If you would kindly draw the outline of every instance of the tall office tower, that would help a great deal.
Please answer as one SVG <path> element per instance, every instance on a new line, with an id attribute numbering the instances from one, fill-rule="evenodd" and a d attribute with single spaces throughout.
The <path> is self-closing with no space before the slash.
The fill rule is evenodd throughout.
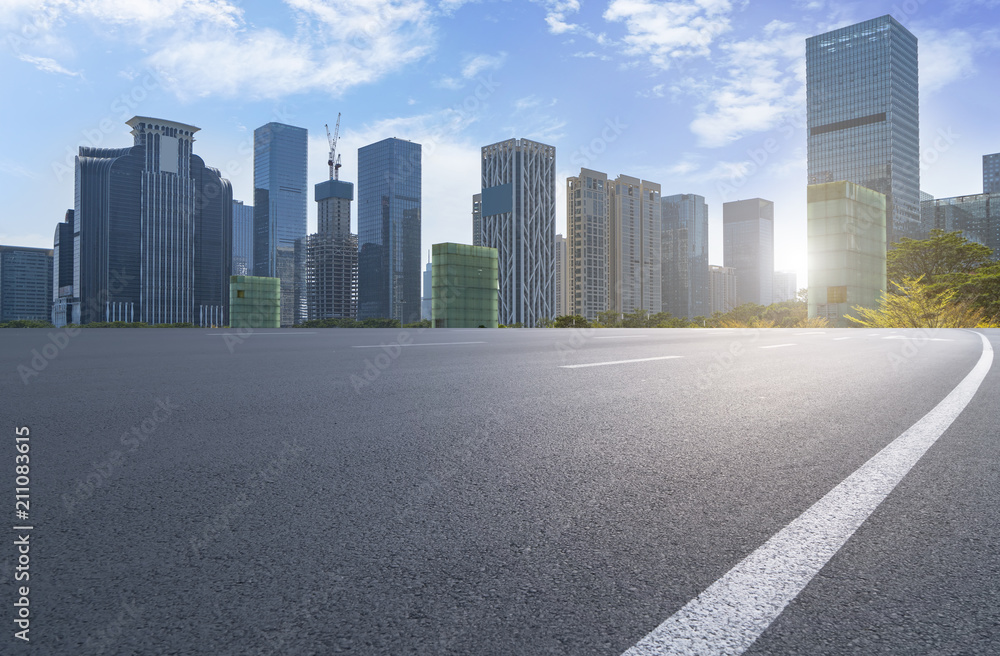
<path id="1" fill-rule="evenodd" d="M 709 269 L 711 314 L 726 313 L 737 307 L 737 274 L 735 268 L 714 265 L 710 265 Z"/>
<path id="2" fill-rule="evenodd" d="M 404 324 L 418 321 L 421 314 L 420 254 L 421 242 L 421 145 L 407 140 L 389 138 L 360 148 L 358 152 L 359 178 L 358 208 L 359 245 L 358 318 L 392 318 Z"/>
<path id="3" fill-rule="evenodd" d="M 306 294 L 309 319 L 357 318 L 358 254 L 358 238 L 350 232 L 351 217 L 350 206 L 354 196 L 354 184 L 336 179 L 330 179 L 315 185 L 315 199 L 318 205 L 318 233 L 309 236 L 307 245 L 306 266 Z"/>
<path id="4" fill-rule="evenodd" d="M 609 186 L 606 174 L 581 167 L 579 177 L 568 177 L 566 198 L 567 206 L 567 314 L 582 316 L 591 321 L 610 307 L 609 288 Z"/>
<path id="5" fill-rule="evenodd" d="M 992 249 L 991 260 L 1000 261 L 1000 193 L 993 193 L 933 199 L 921 202 L 922 222 L 927 233 L 934 228 L 948 232 L 960 231 L 964 238 Z"/>
<path id="6" fill-rule="evenodd" d="M 736 268 L 737 276 L 737 305 L 752 303 L 766 306 L 772 304 L 773 282 L 773 202 L 759 198 L 723 203 L 724 243 L 724 266 Z"/>
<path id="7" fill-rule="evenodd" d="M 473 194 L 472 213 L 473 245 L 478 246 L 482 246 L 482 194 Z"/>
<path id="8" fill-rule="evenodd" d="M 431 321 L 432 317 L 432 301 L 433 297 L 432 276 L 432 262 L 429 252 L 429 258 L 424 270 L 422 279 L 423 285 L 423 293 L 421 299 L 421 320 Z"/>
<path id="9" fill-rule="evenodd" d="M 773 274 L 773 282 L 772 303 L 778 303 L 790 301 L 795 301 L 797 296 L 797 276 L 796 272 L 782 271 L 775 271 Z"/>
<path id="10" fill-rule="evenodd" d="M 711 315 L 708 250 L 709 241 L 708 228 L 708 209 L 703 196 L 692 194 L 679 194 L 661 198 L 662 214 L 661 248 L 662 310 L 676 317 L 689 318 Z"/>
<path id="11" fill-rule="evenodd" d="M 24 319 L 25 320 L 50 321 L 51 309 L 53 296 L 54 250 L 48 249 L 0 245 L 0 322 Z"/>
<path id="12" fill-rule="evenodd" d="M 254 226 L 253 206 L 245 205 L 243 201 L 233 200 L 233 209 L 232 263 L 231 275 L 249 276 L 253 274 Z"/>
<path id="13" fill-rule="evenodd" d="M 307 316 L 306 297 L 307 182 L 308 131 L 303 128 L 272 122 L 255 129 L 254 137 L 254 277 L 278 277 L 281 281 L 281 326 L 290 326 L 301 322 Z"/>
<path id="14" fill-rule="evenodd" d="M 232 187 L 217 171 L 191 152 L 197 127 L 162 119 L 135 116 L 128 121 L 135 145 L 118 149 L 81 147 L 76 162 L 76 205 L 73 216 L 74 269 L 73 292 L 79 301 L 79 322 L 110 321 L 146 322 L 152 324 L 188 322 L 204 325 L 227 325 L 230 268 L 232 264 Z M 64 233 L 59 229 L 60 253 L 65 246 Z"/>
<path id="15" fill-rule="evenodd" d="M 661 201 L 659 184 L 620 174 L 609 186 L 608 210 L 609 252 L 608 262 L 609 309 L 624 314 L 642 310 L 655 314 L 662 310 L 661 251 Z"/>
<path id="16" fill-rule="evenodd" d="M 983 155 L 983 193 L 992 194 L 1000 194 L 1000 153 Z"/>
<path id="17" fill-rule="evenodd" d="M 539 319 L 555 317 L 555 147 L 524 139 L 511 139 L 483 147 L 481 156 L 482 192 L 482 222 L 483 246 L 497 249 L 499 272 L 499 322 L 508 325 L 519 323 L 526 327 L 534 327 Z"/>
<path id="18" fill-rule="evenodd" d="M 556 263 L 556 292 L 555 303 L 556 305 L 555 316 L 564 316 L 568 314 L 568 310 L 567 306 L 569 298 L 569 294 L 567 240 L 562 234 L 556 234 L 556 241 L 555 259 Z"/>
<path id="19" fill-rule="evenodd" d="M 868 188 L 845 181 L 808 186 L 808 316 L 812 318 L 825 318 L 838 328 L 852 325 L 845 317 L 855 314 L 854 307 L 876 308 L 886 287 L 886 251 L 883 225 L 887 220 L 885 196 Z"/>
<path id="20" fill-rule="evenodd" d="M 918 70 L 917 39 L 891 16 L 887 15 L 806 39 L 808 152 L 808 184 L 816 184 L 846 180 L 885 194 L 887 198 L 887 246 L 904 237 L 920 238 Z"/>
<path id="21" fill-rule="evenodd" d="M 52 283 L 52 313 L 50 321 L 58 327 L 73 323 L 80 324 L 80 308 L 79 299 L 75 294 L 74 279 L 75 263 L 74 242 L 74 209 L 68 209 L 65 214 L 64 221 L 57 225 L 54 236 Z"/>

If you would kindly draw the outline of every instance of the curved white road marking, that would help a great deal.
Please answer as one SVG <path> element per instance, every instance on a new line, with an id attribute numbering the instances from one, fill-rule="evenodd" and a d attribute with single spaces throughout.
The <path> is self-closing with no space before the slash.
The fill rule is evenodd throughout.
<path id="1" fill-rule="evenodd" d="M 670 655 L 701 656 L 742 654 L 780 614 L 881 503 L 923 455 L 947 429 L 972 399 L 990 369 L 993 359 L 993 349 L 985 336 L 979 333 L 984 347 L 980 359 L 971 371 L 939 404 L 827 494 L 703 592 L 679 610 L 626 652 L 623 656 L 661 656 Z"/>

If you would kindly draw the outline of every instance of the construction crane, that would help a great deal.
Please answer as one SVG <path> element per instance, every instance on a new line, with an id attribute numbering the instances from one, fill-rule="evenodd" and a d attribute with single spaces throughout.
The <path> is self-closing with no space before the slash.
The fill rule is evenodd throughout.
<path id="1" fill-rule="evenodd" d="M 333 136 L 330 135 L 328 124 L 325 125 L 328 139 L 330 146 L 330 153 L 328 162 L 330 173 L 330 179 L 339 180 L 339 170 L 341 166 L 340 156 L 336 154 L 336 147 L 339 136 L 339 131 L 341 116 L 339 112 Z"/>

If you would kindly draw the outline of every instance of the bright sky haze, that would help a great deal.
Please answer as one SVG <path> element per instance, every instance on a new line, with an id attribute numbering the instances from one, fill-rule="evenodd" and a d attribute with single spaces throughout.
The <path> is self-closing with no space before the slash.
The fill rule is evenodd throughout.
<path id="1" fill-rule="evenodd" d="M 702 0 L 509 0 L 298 0 L 241 2 L 236 0 L 4 0 L 0 6 L 3 142 L 0 152 L 0 244 L 51 248 L 55 225 L 74 204 L 73 158 L 80 145 L 123 147 L 133 144 L 125 121 L 137 114 L 198 125 L 194 152 L 232 181 L 235 198 L 253 203 L 253 129 L 273 120 L 309 129 L 309 227 L 317 230 L 312 185 L 328 178 L 326 124 L 332 129 L 341 111 L 341 179 L 356 182 L 358 147 L 391 136 L 423 144 L 423 258 L 433 242 L 471 242 L 471 196 L 480 190 L 479 148 L 513 136 L 554 144 L 557 154 L 557 231 L 565 234 L 565 179 L 584 167 L 660 182 L 663 194 L 694 193 L 705 196 L 710 210 L 710 263 L 722 264 L 722 202 L 757 197 L 775 201 L 775 268 L 797 271 L 803 287 L 806 270 L 805 38 L 889 12 L 918 37 L 920 65 L 921 188 L 937 197 L 982 193 L 981 155 L 1000 151 L 1000 0 L 830 2 L 823 0 L 758 1 Z"/>

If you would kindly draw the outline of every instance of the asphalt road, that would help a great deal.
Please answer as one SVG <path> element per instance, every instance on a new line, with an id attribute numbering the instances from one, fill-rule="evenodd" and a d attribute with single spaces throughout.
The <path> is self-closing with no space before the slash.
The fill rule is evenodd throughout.
<path id="1" fill-rule="evenodd" d="M 970 331 L 768 330 L 272 330 L 92 329 L 52 343 L 44 330 L 0 330 L 0 430 L 5 435 L 0 480 L 8 538 L 0 550 L 0 650 L 5 654 L 424 654 L 620 656 L 789 524 L 934 408 L 973 370 L 985 350 L 980 337 Z M 1000 443 L 1000 366 L 991 367 L 971 402 L 888 496 L 752 645 L 746 654 L 1000 654 Z M 30 427 L 30 644 L 15 638 L 17 553 L 14 508 L 15 427 Z M 987 330 L 988 341 L 1000 349 L 1000 331 Z"/>

